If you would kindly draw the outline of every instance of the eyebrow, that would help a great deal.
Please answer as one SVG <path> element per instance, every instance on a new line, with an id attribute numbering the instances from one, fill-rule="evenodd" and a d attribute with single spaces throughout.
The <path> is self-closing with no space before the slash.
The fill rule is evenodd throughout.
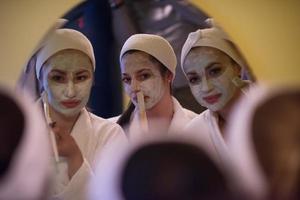
<path id="1" fill-rule="evenodd" d="M 50 72 L 53 73 L 65 74 L 66 72 L 61 70 L 55 69 L 54 69 Z"/>
<path id="2" fill-rule="evenodd" d="M 137 74 L 144 72 L 150 72 L 150 69 L 143 69 L 139 70 L 135 73 L 139 73 Z"/>
<path id="3" fill-rule="evenodd" d="M 205 70 L 207 70 L 211 68 L 215 65 L 218 64 L 222 64 L 218 62 L 212 62 L 208 64 L 205 68 Z M 188 75 L 197 75 L 198 73 L 193 70 L 192 71 L 185 73 Z"/>
<path id="4" fill-rule="evenodd" d="M 197 75 L 197 72 L 193 71 L 185 73 L 188 75 Z"/>
<path id="5" fill-rule="evenodd" d="M 205 69 L 209 69 L 213 67 L 213 66 L 217 64 L 222 64 L 219 62 L 212 62 L 210 63 L 209 63 Z"/>
<path id="6" fill-rule="evenodd" d="M 138 72 L 133 72 L 138 74 L 143 72 L 145 71 L 146 72 L 150 72 L 150 69 L 142 69 L 140 70 L 136 71 Z M 123 76 L 130 76 L 126 73 L 122 73 Z"/>
<path id="7" fill-rule="evenodd" d="M 90 71 L 86 70 L 81 70 L 75 73 L 77 75 L 87 72 L 88 73 Z"/>

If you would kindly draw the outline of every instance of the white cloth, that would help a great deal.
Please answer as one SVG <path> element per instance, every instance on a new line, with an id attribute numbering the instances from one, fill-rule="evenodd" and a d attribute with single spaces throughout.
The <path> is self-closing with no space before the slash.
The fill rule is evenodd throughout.
<path id="1" fill-rule="evenodd" d="M 127 40 L 124 44 L 121 50 L 120 55 L 120 63 L 123 56 L 127 51 L 132 50 L 139 50 L 147 53 L 151 55 L 159 61 L 172 72 L 173 76 L 174 79 L 175 77 L 177 61 L 176 56 L 172 47 L 167 40 L 162 37 L 157 35 L 147 34 L 135 34 L 130 37 Z"/>
<path id="2" fill-rule="evenodd" d="M 20 108 L 24 115 L 25 121 L 25 128 L 19 146 L 17 147 L 10 164 L 9 171 L 1 178 L 0 185 L 0 199 L 11 200 L 32 200 L 39 199 L 43 196 L 46 196 L 46 187 L 48 183 L 50 175 L 50 145 L 46 125 L 40 110 L 29 97 L 20 94 L 20 92 L 16 93 L 9 90 L 1 88 L 1 93 L 6 95 L 12 99 Z"/>
<path id="3" fill-rule="evenodd" d="M 53 32 L 47 39 L 42 46 L 41 50 L 39 51 L 37 55 L 36 66 L 36 77 L 39 79 L 41 69 L 44 63 L 53 55 L 58 52 L 62 50 L 71 49 L 78 50 L 86 54 L 90 59 L 92 63 L 93 68 L 95 71 L 95 60 L 93 48 L 90 42 L 86 36 L 85 36 L 80 32 L 75 30 L 69 29 L 63 28 L 65 29 L 58 29 Z"/>
<path id="4" fill-rule="evenodd" d="M 96 161 L 96 157 L 101 159 L 101 155 L 108 151 L 112 148 L 116 147 L 115 142 L 123 141 L 126 143 L 126 138 L 124 133 L 120 126 L 116 124 L 90 113 L 85 109 L 83 109 L 70 135 L 74 138 L 80 149 L 84 159 L 84 162 L 80 168 L 73 176 L 69 181 L 67 169 L 67 164 L 66 160 L 60 157 L 60 161 L 57 167 L 55 176 L 54 183 L 53 194 L 52 199 L 81 200 L 87 199 L 87 190 L 89 178 L 94 175 L 94 168 Z"/>
<path id="5" fill-rule="evenodd" d="M 172 96 L 173 103 L 173 107 L 174 113 L 170 124 L 168 130 L 168 132 L 173 133 L 177 133 L 181 131 L 185 126 L 185 125 L 198 115 L 192 111 L 189 110 L 182 107 L 178 101 L 173 97 Z M 127 137 L 128 135 L 130 141 L 135 140 L 143 139 L 144 135 L 140 135 L 141 132 L 137 130 L 141 130 L 139 124 L 139 119 L 137 110 L 136 110 L 132 112 L 131 118 L 128 126 Z M 119 116 L 108 119 L 111 121 L 116 122 L 120 116 Z M 158 121 L 162 119 L 157 119 Z M 156 129 L 159 131 L 159 128 Z"/>
<path id="6" fill-rule="evenodd" d="M 219 27 L 211 27 L 213 28 L 209 28 L 200 30 L 200 29 L 196 31 L 189 34 L 187 39 L 183 46 L 181 54 L 181 66 L 183 69 L 183 65 L 186 57 L 192 48 L 197 47 L 203 47 L 201 46 L 211 47 L 215 48 L 223 52 L 233 59 L 242 69 L 246 69 L 246 64 L 242 57 L 235 46 L 233 46 L 233 42 L 232 41 L 226 33 Z"/>
<path id="7" fill-rule="evenodd" d="M 221 133 L 218 123 L 218 118 L 217 114 L 207 109 L 200 114 L 187 124 L 184 130 L 192 137 L 199 142 L 199 143 L 207 152 L 214 160 L 222 166 L 227 166 L 230 161 L 230 157 L 228 148 L 224 139 Z"/>

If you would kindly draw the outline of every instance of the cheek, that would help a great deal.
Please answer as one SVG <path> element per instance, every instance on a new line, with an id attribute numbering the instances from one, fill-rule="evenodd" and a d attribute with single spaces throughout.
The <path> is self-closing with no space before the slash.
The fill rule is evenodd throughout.
<path id="1" fill-rule="evenodd" d="M 87 80 L 87 81 L 80 83 L 76 85 L 76 89 L 78 93 L 77 96 L 83 98 L 89 98 L 91 90 L 92 84 L 92 80 Z"/>
<path id="2" fill-rule="evenodd" d="M 233 85 L 232 80 L 235 76 L 234 72 L 232 68 L 227 68 L 225 72 L 220 76 L 217 78 L 211 79 L 212 84 L 217 88 L 221 90 L 227 92 L 225 91 L 231 90 Z"/>
<path id="3" fill-rule="evenodd" d="M 63 94 L 63 92 L 66 86 L 65 84 L 57 84 L 49 82 L 48 83 L 45 88 L 45 90 L 52 99 L 56 99 L 62 96 Z"/>
<path id="4" fill-rule="evenodd" d="M 152 88 L 153 90 L 154 88 L 152 87 L 155 87 L 157 83 L 155 85 L 156 80 L 155 82 L 155 79 L 151 79 L 144 81 L 140 83 L 140 86 L 142 90 L 148 90 Z"/>
<path id="5" fill-rule="evenodd" d="M 202 94 L 201 92 L 200 85 L 190 85 L 190 88 L 192 93 L 194 97 L 198 102 L 201 101 L 202 97 L 203 92 Z"/>

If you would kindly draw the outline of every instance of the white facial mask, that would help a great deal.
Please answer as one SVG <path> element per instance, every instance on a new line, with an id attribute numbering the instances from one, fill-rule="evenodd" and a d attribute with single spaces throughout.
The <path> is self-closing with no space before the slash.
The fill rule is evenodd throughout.
<path id="1" fill-rule="evenodd" d="M 93 68 L 89 57 L 79 51 L 75 50 L 64 50 L 49 59 L 44 65 L 42 69 L 42 84 L 45 91 L 48 97 L 48 101 L 50 105 L 55 111 L 60 113 L 66 116 L 74 116 L 78 114 L 86 105 L 89 98 L 92 85 Z"/>
<path id="2" fill-rule="evenodd" d="M 195 97 L 199 104 L 215 112 L 224 109 L 228 103 L 236 93 L 239 89 L 233 84 L 232 79 L 238 75 L 230 59 L 227 55 L 216 49 L 208 47 L 194 48 L 188 55 L 184 63 L 184 72 L 188 78 L 190 87 L 193 95 Z"/>
<path id="3" fill-rule="evenodd" d="M 150 109 L 154 107 L 162 98 L 166 90 L 166 85 L 163 79 L 159 70 L 159 66 L 151 61 L 146 53 L 140 52 L 135 52 L 130 54 L 127 54 L 122 58 L 121 69 L 125 91 L 130 97 L 134 105 L 137 106 L 137 101 L 136 92 L 141 90 L 144 95 L 145 105 L 145 109 Z"/>

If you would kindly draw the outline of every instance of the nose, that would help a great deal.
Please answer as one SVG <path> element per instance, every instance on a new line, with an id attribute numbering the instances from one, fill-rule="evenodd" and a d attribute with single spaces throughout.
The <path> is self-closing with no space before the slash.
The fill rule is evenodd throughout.
<path id="1" fill-rule="evenodd" d="M 65 89 L 65 94 L 68 98 L 72 98 L 75 97 L 76 93 L 75 90 L 75 86 L 73 82 L 71 81 L 70 80 L 67 84 L 66 91 Z"/>
<path id="2" fill-rule="evenodd" d="M 206 76 L 203 76 L 203 78 L 201 82 L 201 86 L 200 90 L 203 92 L 208 92 L 212 89 L 212 85 L 210 81 L 208 80 L 207 80 Z"/>
<path id="3" fill-rule="evenodd" d="M 138 81 L 134 79 L 131 81 L 131 86 L 132 92 L 136 93 L 140 91 L 140 86 L 139 81 Z"/>

